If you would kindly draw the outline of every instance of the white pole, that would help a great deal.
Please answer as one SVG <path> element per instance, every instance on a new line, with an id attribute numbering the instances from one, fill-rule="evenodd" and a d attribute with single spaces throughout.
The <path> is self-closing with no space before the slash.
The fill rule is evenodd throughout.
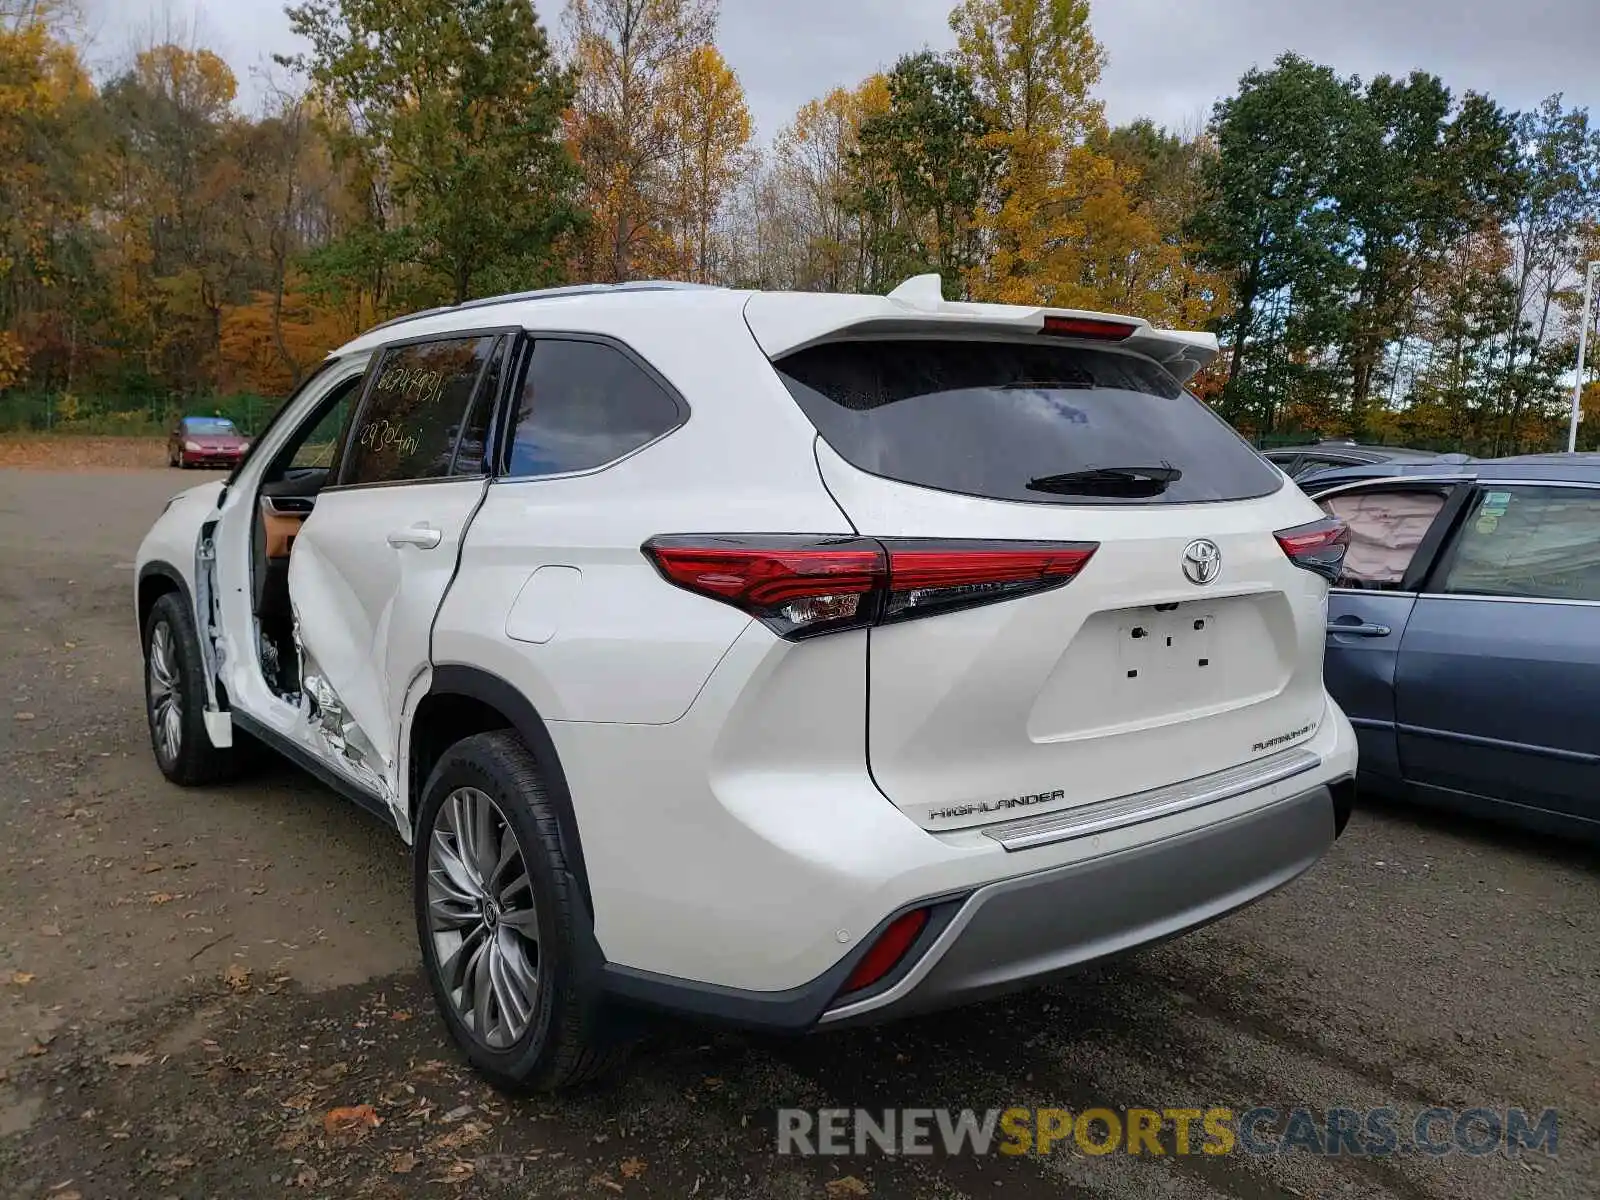
<path id="1" fill-rule="evenodd" d="M 1574 388 L 1569 428 L 1568 453 L 1575 453 L 1578 427 L 1580 420 L 1591 306 L 1597 273 L 1600 273 L 1600 260 L 1588 262 L 1584 280 L 1584 300 L 1582 308 L 1576 378 Z"/>

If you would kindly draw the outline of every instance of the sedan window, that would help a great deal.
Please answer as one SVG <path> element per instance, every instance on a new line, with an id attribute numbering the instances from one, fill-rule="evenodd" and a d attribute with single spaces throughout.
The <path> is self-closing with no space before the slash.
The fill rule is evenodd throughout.
<path id="1" fill-rule="evenodd" d="M 1325 498 L 1319 503 L 1328 514 L 1346 522 L 1352 537 L 1336 587 L 1389 590 L 1398 589 L 1420 545 L 1439 514 L 1447 496 L 1443 492 L 1409 489 L 1345 493 Z"/>
<path id="2" fill-rule="evenodd" d="M 1600 601 L 1600 491 L 1569 487 L 1487 485 L 1476 500 L 1449 555 L 1439 590 L 1445 593 L 1562 600 Z"/>

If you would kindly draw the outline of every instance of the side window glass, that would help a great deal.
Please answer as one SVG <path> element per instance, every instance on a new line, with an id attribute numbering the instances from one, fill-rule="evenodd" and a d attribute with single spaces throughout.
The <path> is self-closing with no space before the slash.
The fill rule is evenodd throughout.
<path id="1" fill-rule="evenodd" d="M 604 343 L 542 338 L 536 344 L 517 399 L 509 461 L 510 476 L 538 476 L 593 469 L 613 461 L 668 432 L 680 423 L 681 414 L 671 395 L 627 355 Z"/>
<path id="2" fill-rule="evenodd" d="M 1445 593 L 1567 600 L 1600 601 L 1600 493 L 1588 489 L 1526 486 L 1499 487 L 1486 483 L 1458 533 L 1439 590 Z"/>
<path id="3" fill-rule="evenodd" d="M 1397 490 L 1338 494 L 1320 501 L 1325 512 L 1347 523 L 1351 536 L 1342 571 L 1334 586 L 1346 588 L 1397 590 L 1422 542 L 1444 505 L 1446 493 L 1422 490 Z"/>
<path id="4" fill-rule="evenodd" d="M 299 440 L 287 465 L 288 470 L 327 468 L 332 464 L 340 435 L 348 418 L 350 405 L 359 394 L 358 385 L 364 375 L 340 385 L 336 390 L 338 398 L 312 427 L 297 436 Z"/>
<path id="5" fill-rule="evenodd" d="M 496 400 L 500 391 L 513 338 L 502 336 L 497 344 L 475 395 L 457 447 L 452 475 L 475 477 L 488 473 L 487 459 L 489 427 Z"/>
<path id="6" fill-rule="evenodd" d="M 382 354 L 347 446 L 340 481 L 344 485 L 423 480 L 448 476 L 475 386 L 497 341 L 493 336 L 450 339 L 391 348 Z"/>

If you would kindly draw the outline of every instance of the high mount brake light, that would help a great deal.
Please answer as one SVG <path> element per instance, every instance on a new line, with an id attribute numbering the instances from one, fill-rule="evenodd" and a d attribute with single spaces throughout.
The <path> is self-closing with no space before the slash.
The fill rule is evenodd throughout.
<path id="1" fill-rule="evenodd" d="M 1035 593 L 1064 585 L 1080 572 L 1096 550 L 1098 543 L 845 538 L 796 535 L 664 535 L 647 541 L 641 549 L 669 583 L 747 611 L 785 638 L 797 640 L 830 632 L 906 620 Z"/>
<path id="2" fill-rule="evenodd" d="M 1331 581 L 1338 578 L 1349 543 L 1350 533 L 1344 522 L 1333 518 L 1328 518 L 1275 532 L 1274 537 L 1289 559 L 1296 565 L 1321 575 Z"/>
<path id="3" fill-rule="evenodd" d="M 1082 317 L 1051 316 L 1046 315 L 1041 332 L 1045 334 L 1097 340 L 1121 341 L 1131 336 L 1139 329 L 1137 325 L 1119 321 Z"/>

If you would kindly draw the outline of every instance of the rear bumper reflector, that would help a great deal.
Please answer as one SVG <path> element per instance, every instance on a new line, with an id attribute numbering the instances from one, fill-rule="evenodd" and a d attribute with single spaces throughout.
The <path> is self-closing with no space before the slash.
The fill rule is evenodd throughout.
<path id="1" fill-rule="evenodd" d="M 1334 841 L 1334 816 L 1328 785 L 1315 784 L 1272 803 L 1174 835 L 1069 864 L 999 880 L 973 891 L 927 949 L 888 987 L 859 996 L 843 995 L 820 1017 L 824 1025 L 861 1023 L 968 1003 L 1055 978 L 1089 964 L 1196 928 L 1256 901 L 1309 869 Z"/>
<path id="2" fill-rule="evenodd" d="M 997 824 L 984 830 L 986 836 L 1000 843 L 1007 851 L 1016 851 L 1096 834 L 1181 813 L 1222 801 L 1311 771 L 1322 763 L 1321 755 L 1306 749 L 1290 749 L 1244 764 L 1174 784 L 1056 812 Z"/>

